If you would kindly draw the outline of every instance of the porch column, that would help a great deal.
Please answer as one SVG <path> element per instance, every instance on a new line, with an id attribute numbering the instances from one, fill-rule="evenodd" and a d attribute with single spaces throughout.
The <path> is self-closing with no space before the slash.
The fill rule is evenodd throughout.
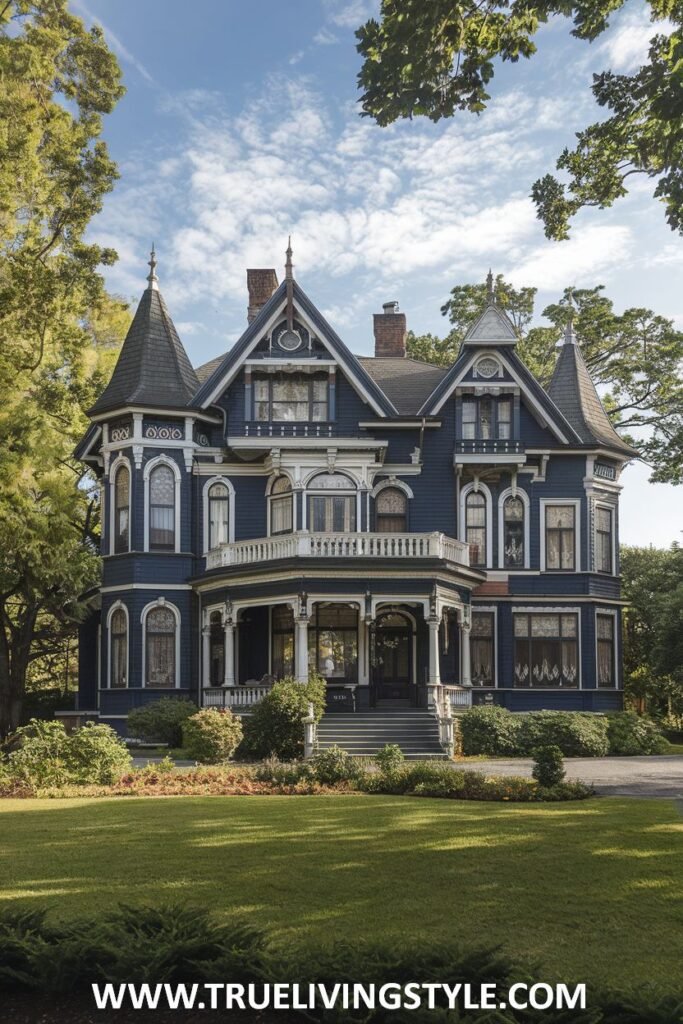
<path id="1" fill-rule="evenodd" d="M 462 612 L 460 621 L 461 657 L 461 664 L 462 674 L 461 685 L 469 687 L 472 685 L 471 674 L 470 640 L 471 620 L 469 613 Z"/>
<path id="2" fill-rule="evenodd" d="M 236 626 L 233 618 L 231 605 L 225 604 L 223 621 L 224 629 L 224 678 L 223 685 L 226 687 L 231 687 L 235 685 L 235 631 Z"/>
<path id="3" fill-rule="evenodd" d="M 432 687 L 441 685 L 439 659 L 439 633 L 440 619 L 432 615 L 428 620 L 429 634 L 429 683 Z"/>
<path id="4" fill-rule="evenodd" d="M 308 683 L 308 630 L 309 618 L 305 614 L 297 617 L 295 621 L 296 625 L 295 658 L 296 656 L 296 678 L 299 683 L 304 684 Z"/>
<path id="5" fill-rule="evenodd" d="M 204 614 L 204 623 L 202 629 L 202 679 L 204 688 L 210 687 L 211 683 L 210 678 L 210 627 L 206 611 Z"/>

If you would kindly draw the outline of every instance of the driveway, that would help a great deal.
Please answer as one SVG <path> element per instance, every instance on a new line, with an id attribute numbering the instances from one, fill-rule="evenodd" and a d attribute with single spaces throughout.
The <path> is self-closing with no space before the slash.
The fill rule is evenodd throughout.
<path id="1" fill-rule="evenodd" d="M 683 799 L 683 755 L 664 755 L 660 756 L 643 756 L 596 758 L 566 758 L 565 763 L 567 778 L 594 784 L 596 791 L 604 795 L 617 796 L 662 797 Z M 494 775 L 513 775 L 530 777 L 533 763 L 530 759 L 496 759 L 487 761 L 470 760 L 457 762 L 457 766 Z"/>

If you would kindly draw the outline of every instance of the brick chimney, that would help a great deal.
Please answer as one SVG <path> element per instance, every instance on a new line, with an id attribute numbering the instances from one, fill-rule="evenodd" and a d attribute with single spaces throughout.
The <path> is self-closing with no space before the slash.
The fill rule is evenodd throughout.
<path id="1" fill-rule="evenodd" d="M 376 357 L 405 357 L 406 352 L 407 327 L 405 314 L 398 311 L 398 301 L 383 303 L 383 313 L 373 315 L 373 319 Z"/>
<path id="2" fill-rule="evenodd" d="M 274 269 L 247 269 L 247 281 L 249 302 L 248 309 L 248 323 L 252 323 L 260 310 L 270 298 L 278 287 L 278 279 Z"/>

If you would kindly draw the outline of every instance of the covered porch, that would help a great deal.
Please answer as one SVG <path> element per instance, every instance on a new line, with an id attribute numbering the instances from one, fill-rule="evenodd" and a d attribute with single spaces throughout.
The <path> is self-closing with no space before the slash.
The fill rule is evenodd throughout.
<path id="1" fill-rule="evenodd" d="M 328 710 L 345 712 L 378 707 L 427 707 L 445 699 L 457 710 L 471 705 L 470 606 L 460 594 L 435 583 L 429 593 L 390 592 L 376 593 L 370 591 L 351 593 L 299 592 L 264 598 L 228 598 L 220 604 L 206 602 L 202 610 L 201 706 L 248 707 L 258 702 L 278 679 L 292 677 L 304 684 L 315 671 L 327 681 Z"/>

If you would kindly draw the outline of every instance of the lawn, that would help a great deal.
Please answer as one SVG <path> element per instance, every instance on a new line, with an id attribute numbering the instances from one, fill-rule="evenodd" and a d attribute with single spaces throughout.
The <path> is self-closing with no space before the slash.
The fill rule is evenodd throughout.
<path id="1" fill-rule="evenodd" d="M 217 913 L 244 912 L 273 929 L 277 942 L 315 946 L 335 938 L 446 940 L 475 944 L 498 943 L 517 954 L 541 961 L 549 978 L 623 984 L 645 977 L 672 987 L 677 985 L 683 930 L 683 821 L 673 802 L 614 798 L 555 805 L 504 805 L 393 797 L 306 797 L 265 797 L 0 801 L 0 901 L 28 906 L 49 905 L 59 917 L 97 911 L 119 903 L 177 898 L 212 907 Z"/>

